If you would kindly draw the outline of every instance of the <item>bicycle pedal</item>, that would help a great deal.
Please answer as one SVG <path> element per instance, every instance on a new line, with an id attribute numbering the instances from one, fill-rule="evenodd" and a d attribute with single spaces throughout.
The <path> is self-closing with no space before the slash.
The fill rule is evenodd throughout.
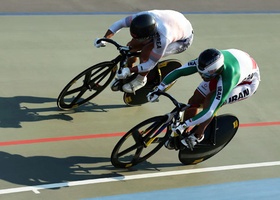
<path id="1" fill-rule="evenodd" d="M 187 140 L 186 141 L 188 145 L 190 150 L 193 151 L 193 147 L 194 147 L 192 143 L 190 142 L 192 141 Z"/>
<path id="2" fill-rule="evenodd" d="M 180 141 L 180 137 L 178 136 L 179 137 L 175 137 L 174 140 L 174 148 L 177 152 L 177 150 L 181 150 L 181 147 L 182 145 Z"/>

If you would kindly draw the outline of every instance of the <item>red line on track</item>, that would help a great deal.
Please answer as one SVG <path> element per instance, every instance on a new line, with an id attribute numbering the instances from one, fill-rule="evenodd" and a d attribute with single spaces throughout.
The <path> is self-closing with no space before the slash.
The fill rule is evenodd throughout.
<path id="1" fill-rule="evenodd" d="M 51 138 L 42 138 L 36 139 L 22 140 L 8 141 L 4 142 L 0 142 L 0 146 L 6 146 L 17 145 L 30 144 L 39 143 L 50 142 L 54 142 L 72 140 L 90 139 L 95 138 L 102 138 L 115 137 L 122 136 L 126 133 L 124 132 L 120 132 L 116 133 L 112 133 L 96 134 L 85 135 L 77 136 L 70 136 Z M 262 122 L 254 123 L 240 124 L 240 127 L 245 127 L 243 128 L 250 127 L 263 126 L 267 126 L 280 125 L 280 121 L 275 121 L 277 122 Z"/>
<path id="2" fill-rule="evenodd" d="M 12 141 L 0 142 L 0 146 L 1 146 L 20 145 L 25 144 L 39 143 L 50 142 L 64 141 L 71 140 L 92 139 L 90 138 L 101 138 L 114 137 L 121 136 L 125 134 L 124 131 L 122 134 L 120 131 L 120 133 L 96 134 L 87 135 L 75 136 L 70 136 L 51 138 L 44 138 L 25 140 L 20 140 Z"/>
<path id="3" fill-rule="evenodd" d="M 277 122 L 262 122 L 254 123 L 240 124 L 240 127 L 249 127 L 264 126 L 269 126 L 276 125 L 280 125 L 280 121 L 275 121 Z"/>

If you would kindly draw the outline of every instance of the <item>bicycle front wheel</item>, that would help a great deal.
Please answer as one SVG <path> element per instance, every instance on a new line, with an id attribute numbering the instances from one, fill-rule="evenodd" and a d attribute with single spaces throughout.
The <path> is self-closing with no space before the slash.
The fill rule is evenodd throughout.
<path id="1" fill-rule="evenodd" d="M 117 168 L 128 168 L 133 166 L 146 160 L 157 152 L 164 144 L 168 138 L 168 133 L 167 124 L 164 123 L 167 119 L 167 116 L 166 115 L 162 116 L 157 116 L 146 120 L 142 122 L 134 127 L 123 136 L 116 145 L 113 150 L 111 156 L 111 163 Z"/>
<path id="2" fill-rule="evenodd" d="M 57 105 L 60 109 L 64 110 L 68 110 L 73 109 L 89 101 L 95 97 L 100 93 L 107 87 L 114 77 L 116 73 L 117 65 L 112 62 L 103 62 L 88 68 L 82 72 L 70 81 L 64 88 L 59 95 L 57 101 Z"/>

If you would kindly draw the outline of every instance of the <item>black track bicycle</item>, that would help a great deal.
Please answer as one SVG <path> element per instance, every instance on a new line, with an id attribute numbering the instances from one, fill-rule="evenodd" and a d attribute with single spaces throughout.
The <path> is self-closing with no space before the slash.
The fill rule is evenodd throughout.
<path id="1" fill-rule="evenodd" d="M 83 71 L 71 80 L 63 89 L 60 93 L 57 99 L 57 105 L 60 109 L 65 110 L 69 110 L 74 109 L 88 102 L 98 95 L 111 83 L 115 76 L 118 70 L 121 70 L 125 65 L 128 58 L 134 56 L 139 56 L 141 52 L 130 52 L 129 46 L 123 46 L 119 44 L 115 41 L 111 39 L 102 38 L 100 41 L 104 41 L 115 46 L 120 53 L 112 60 L 99 63 L 92 66 Z M 130 106 L 141 105 L 148 102 L 146 96 L 150 92 L 154 89 L 168 73 L 177 68 L 182 67 L 180 61 L 175 59 L 170 59 L 159 62 L 149 73 L 147 77 L 147 82 L 145 86 L 134 93 L 127 93 L 122 91 L 122 85 L 134 79 L 137 74 L 135 74 L 123 80 L 120 80 L 119 86 L 119 90 L 123 93 L 123 99 L 124 103 Z"/>
<path id="2" fill-rule="evenodd" d="M 111 154 L 111 164 L 117 168 L 129 168 L 138 164 L 146 160 L 155 154 L 165 143 L 168 139 L 174 139 L 175 150 L 178 150 L 178 156 L 181 163 L 187 165 L 200 163 L 215 155 L 229 143 L 237 131 L 239 126 L 239 121 L 237 117 L 230 114 L 226 114 L 215 116 L 204 132 L 204 140 L 198 144 L 191 150 L 187 148 L 184 148 L 180 141 L 182 138 L 187 136 L 195 131 L 196 125 L 189 133 L 178 134 L 174 132 L 172 127 L 176 127 L 181 122 L 183 113 L 190 105 L 186 104 L 180 103 L 168 93 L 162 92 L 157 93 L 166 97 L 176 106 L 171 112 L 160 116 L 157 116 L 147 119 L 135 126 L 124 135 L 116 144 Z"/>

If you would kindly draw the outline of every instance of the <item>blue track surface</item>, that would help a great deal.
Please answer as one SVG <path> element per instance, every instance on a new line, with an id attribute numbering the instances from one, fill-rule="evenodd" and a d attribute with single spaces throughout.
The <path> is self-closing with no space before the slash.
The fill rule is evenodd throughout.
<path id="1" fill-rule="evenodd" d="M 280 178 L 275 178 L 273 179 L 269 179 L 249 181 L 220 184 L 200 186 L 180 188 L 139 193 L 120 195 L 104 197 L 96 198 L 82 199 L 85 200 L 132 200 L 130 199 L 137 200 L 149 199 L 172 200 L 184 199 L 215 200 L 243 200 L 247 199 L 262 200 L 275 200 L 280 198 Z"/>

